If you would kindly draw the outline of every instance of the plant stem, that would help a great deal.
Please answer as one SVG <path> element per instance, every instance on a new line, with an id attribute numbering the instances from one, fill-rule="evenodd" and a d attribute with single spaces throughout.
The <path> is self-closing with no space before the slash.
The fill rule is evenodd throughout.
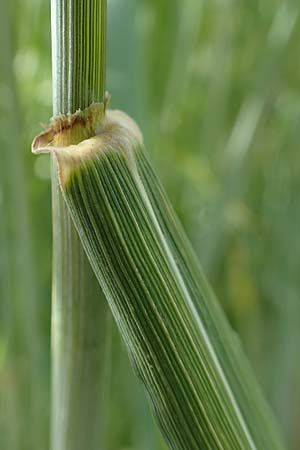
<path id="1" fill-rule="evenodd" d="M 101 291 L 84 253 L 80 242 L 60 193 L 56 174 L 56 170 L 52 170 L 53 238 L 53 283 L 52 306 L 52 422 L 51 438 L 53 450 L 99 449 L 103 447 L 103 406 L 101 385 L 106 383 L 105 374 L 105 350 L 108 338 L 106 328 L 108 317 L 108 310 Z M 106 0 L 51 0 L 52 31 L 53 85 L 53 112 L 55 116 L 74 112 L 78 109 L 83 109 L 93 102 L 100 102 L 104 100 L 105 82 L 106 11 Z"/>

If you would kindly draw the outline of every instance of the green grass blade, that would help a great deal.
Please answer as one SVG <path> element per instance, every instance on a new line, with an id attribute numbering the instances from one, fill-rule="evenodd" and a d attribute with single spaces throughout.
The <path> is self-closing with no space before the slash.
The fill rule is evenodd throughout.
<path id="1" fill-rule="evenodd" d="M 90 261 L 108 300 L 128 350 L 135 371 L 146 387 L 159 426 L 170 447 L 175 450 L 268 450 L 283 449 L 268 407 L 265 402 L 242 352 L 240 346 L 201 271 L 183 231 L 145 154 L 140 131 L 132 120 L 121 112 L 108 112 L 103 120 L 101 106 L 99 118 L 93 117 L 96 136 L 75 146 L 57 147 L 56 142 L 65 132 L 62 121 L 59 133 L 50 141 L 45 133 L 36 139 L 33 145 L 33 152 L 48 152 L 50 144 L 58 163 L 58 171 L 62 190 Z M 86 129 L 90 124 L 91 110 L 87 110 L 78 120 Z"/>

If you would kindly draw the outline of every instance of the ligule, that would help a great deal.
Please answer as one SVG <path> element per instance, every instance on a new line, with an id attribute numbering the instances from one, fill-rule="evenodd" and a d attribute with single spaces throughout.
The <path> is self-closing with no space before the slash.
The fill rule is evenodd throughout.
<path id="1" fill-rule="evenodd" d="M 57 159 L 61 188 L 88 257 L 112 310 L 136 372 L 147 390 L 154 413 L 161 430 L 170 447 L 175 450 L 278 450 L 283 448 L 270 411 L 264 400 L 241 349 L 199 266 L 190 245 L 146 156 L 141 135 L 133 120 L 121 112 L 107 111 L 91 137 L 76 145 L 60 147 L 47 143 L 46 149 L 53 152 Z M 46 151 L 38 139 L 34 151 Z"/>

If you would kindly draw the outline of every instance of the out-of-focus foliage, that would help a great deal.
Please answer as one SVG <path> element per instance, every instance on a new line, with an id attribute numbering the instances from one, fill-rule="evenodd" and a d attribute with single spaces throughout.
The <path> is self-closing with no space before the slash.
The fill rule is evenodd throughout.
<path id="1" fill-rule="evenodd" d="M 300 184 L 299 180 L 300 162 L 297 136 L 300 113 L 299 90 L 300 85 L 298 52 L 299 18 L 299 3 L 290 1 L 282 2 L 273 0 L 262 2 L 225 1 L 145 2 L 142 12 L 143 26 L 140 31 L 143 47 L 146 81 L 145 121 L 147 146 L 153 151 L 153 158 L 208 276 L 234 327 L 241 336 L 248 355 L 283 428 L 290 448 L 299 448 L 300 392 L 300 365 L 298 355 L 300 336 L 300 245 L 299 241 L 300 219 L 299 200 Z"/>
<path id="2" fill-rule="evenodd" d="M 233 325 L 241 337 L 246 351 L 268 398 L 281 424 L 290 449 L 300 448 L 300 364 L 298 347 L 300 340 L 300 212 L 299 203 L 300 181 L 300 160 L 298 146 L 298 125 L 300 114 L 299 4 L 295 1 L 268 0 L 247 2 L 235 0 L 205 2 L 200 0 L 109 0 L 108 88 L 112 95 L 112 106 L 125 110 L 136 118 L 144 132 L 147 148 L 209 278 Z M 0 447 L 9 450 L 46 449 L 48 440 L 50 349 L 51 219 L 49 165 L 46 157 L 33 158 L 30 153 L 30 140 L 51 115 L 51 79 L 50 4 L 41 0 L 1 2 L 0 11 L 1 42 L 0 79 L 1 104 L 0 111 L 0 234 Z M 148 412 L 141 393 L 135 386 L 125 358 L 122 354 L 110 369 L 114 372 L 112 401 L 111 450 L 157 448 L 157 439 L 145 431 L 149 423 Z"/>
<path id="3" fill-rule="evenodd" d="M 32 121 L 37 119 L 39 106 L 33 86 L 39 87 L 43 80 L 42 70 L 39 74 L 37 68 L 39 56 L 37 45 L 41 45 L 40 26 L 37 20 L 37 12 L 31 11 L 31 28 L 26 30 L 22 15 L 16 15 L 17 7 L 13 2 L 0 2 L 0 40 L 1 44 L 0 83 L 1 102 L 0 111 L 0 136 L 1 152 L 0 175 L 0 354 L 0 447 L 4 449 L 38 449 L 43 447 L 48 432 L 49 374 L 49 302 L 48 298 L 50 281 L 49 271 L 50 239 L 43 237 L 43 227 L 49 237 L 50 229 L 49 209 L 45 201 L 50 188 L 34 175 L 34 167 L 27 151 L 30 135 L 33 130 Z M 46 72 L 46 62 L 42 66 Z M 31 101 L 34 106 L 31 111 L 30 105 Z M 29 11 L 27 17 L 29 24 Z"/>

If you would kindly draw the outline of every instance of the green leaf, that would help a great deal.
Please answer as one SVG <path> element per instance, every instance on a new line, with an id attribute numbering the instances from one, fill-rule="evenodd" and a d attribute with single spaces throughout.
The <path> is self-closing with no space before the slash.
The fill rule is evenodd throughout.
<path id="1" fill-rule="evenodd" d="M 63 123 L 58 132 L 48 140 L 49 132 L 36 139 L 33 145 L 34 153 L 51 151 L 56 158 L 61 188 L 88 257 L 100 284 L 107 298 L 129 353 L 134 369 L 147 390 L 155 417 L 168 444 L 174 450 L 278 450 L 283 448 L 271 415 L 241 348 L 200 268 L 190 245 L 146 156 L 141 133 L 134 121 L 120 111 L 109 111 L 103 116 L 101 106 L 96 105 L 82 113 L 80 122 L 84 128 L 93 123 L 95 135 L 75 145 L 64 147 L 56 146 L 65 130 Z"/>

